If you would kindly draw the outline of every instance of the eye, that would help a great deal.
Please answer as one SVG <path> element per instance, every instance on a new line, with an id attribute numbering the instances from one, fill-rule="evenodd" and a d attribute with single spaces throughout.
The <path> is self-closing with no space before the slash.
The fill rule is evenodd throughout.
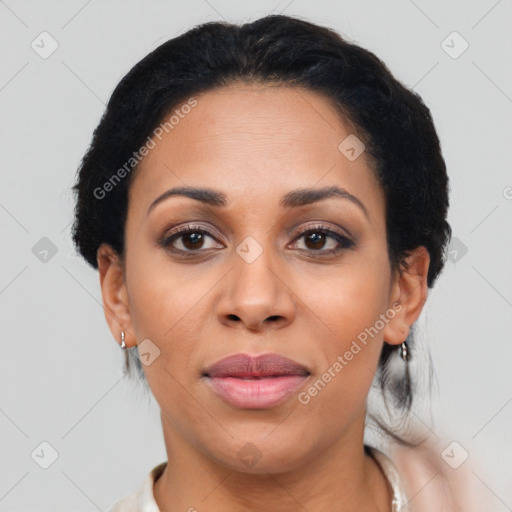
<path id="1" fill-rule="evenodd" d="M 210 246 L 204 247 L 208 239 L 215 241 L 214 237 L 210 232 L 199 226 L 192 225 L 188 225 L 176 229 L 165 235 L 159 242 L 160 245 L 166 249 L 176 253 L 196 253 L 205 252 L 219 247 L 218 243 L 212 244 L 210 241 Z"/>
<path id="2" fill-rule="evenodd" d="M 194 225 L 188 225 L 176 228 L 165 234 L 159 241 L 158 244 L 167 250 L 180 256 L 193 256 L 216 249 L 224 247 L 223 245 L 216 242 L 216 237 L 209 231 L 200 226 Z M 356 244 L 346 236 L 323 225 L 317 225 L 303 231 L 295 238 L 293 244 L 300 240 L 304 239 L 305 248 L 298 248 L 299 250 L 307 252 L 316 256 L 334 255 L 346 249 L 350 249 Z M 209 247 L 207 241 L 210 240 Z"/>
<path id="3" fill-rule="evenodd" d="M 321 225 L 314 226 L 302 232 L 295 238 L 294 242 L 303 238 L 304 240 L 305 249 L 298 248 L 310 253 L 317 253 L 320 255 L 336 254 L 346 249 L 352 248 L 355 244 L 352 240 L 338 232 Z"/>

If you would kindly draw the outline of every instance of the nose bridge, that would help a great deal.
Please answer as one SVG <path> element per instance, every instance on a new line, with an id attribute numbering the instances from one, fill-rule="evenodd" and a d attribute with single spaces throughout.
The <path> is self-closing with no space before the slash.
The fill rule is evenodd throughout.
<path id="1" fill-rule="evenodd" d="M 274 302 L 279 287 L 276 281 L 276 259 L 272 253 L 273 249 L 270 238 L 261 232 L 257 237 L 249 235 L 237 246 L 233 255 L 234 272 L 232 277 L 236 288 L 234 289 L 240 299 L 246 302 Z"/>

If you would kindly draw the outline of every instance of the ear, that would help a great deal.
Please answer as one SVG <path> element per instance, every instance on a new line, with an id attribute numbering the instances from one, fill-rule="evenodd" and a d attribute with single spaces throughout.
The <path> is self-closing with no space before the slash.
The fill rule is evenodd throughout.
<path id="1" fill-rule="evenodd" d="M 389 308 L 395 309 L 395 315 L 386 325 L 383 332 L 383 337 L 385 342 L 392 345 L 398 345 L 405 341 L 409 333 L 411 325 L 416 321 L 420 314 L 426 301 L 428 293 L 427 277 L 430 261 L 430 257 L 427 250 L 423 245 L 413 250 L 406 259 L 406 264 L 401 268 L 401 272 L 395 272 L 391 286 L 390 301 Z"/>
<path id="2" fill-rule="evenodd" d="M 131 317 L 128 304 L 128 298 L 124 273 L 124 267 L 120 257 L 108 244 L 102 244 L 98 249 L 97 254 L 97 258 L 103 302 L 104 314 L 110 329 L 115 339 L 120 343 L 121 337 L 121 331 L 125 331 L 125 342 L 128 347 L 136 345 L 136 341 L 133 331 Z"/>

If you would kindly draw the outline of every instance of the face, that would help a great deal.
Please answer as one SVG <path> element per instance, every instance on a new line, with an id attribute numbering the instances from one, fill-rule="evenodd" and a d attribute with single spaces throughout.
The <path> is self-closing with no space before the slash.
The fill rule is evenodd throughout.
<path id="1" fill-rule="evenodd" d="M 164 134 L 142 162 L 131 184 L 125 234 L 125 259 L 120 267 L 99 256 L 104 298 L 118 320 L 110 326 L 119 340 L 120 324 L 128 332 L 127 345 L 146 343 L 149 354 L 144 370 L 150 387 L 161 409 L 166 443 L 185 446 L 208 459 L 249 472 L 289 470 L 305 464 L 334 446 L 361 439 L 367 397 L 384 340 L 397 345 L 404 340 L 426 296 L 411 292 L 391 270 L 386 249 L 385 199 L 364 151 L 356 159 L 338 146 L 354 131 L 339 116 L 328 100 L 305 89 L 236 84 L 195 96 L 197 104 Z M 165 192 L 177 187 L 211 189 L 216 195 L 193 197 Z M 214 364 L 229 356 L 236 356 L 232 363 L 216 369 Z M 259 365 L 253 359 L 263 355 L 269 358 Z M 259 462 L 248 464 L 246 454 Z M 114 279 L 115 272 L 122 272 L 121 279 Z"/>

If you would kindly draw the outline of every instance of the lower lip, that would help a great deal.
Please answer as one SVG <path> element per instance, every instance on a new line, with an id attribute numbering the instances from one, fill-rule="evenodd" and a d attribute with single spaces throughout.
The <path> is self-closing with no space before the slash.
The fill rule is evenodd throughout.
<path id="1" fill-rule="evenodd" d="M 276 406 L 284 401 L 298 389 L 307 378 L 305 375 L 295 375 L 291 376 L 272 377 L 257 379 L 245 379 L 230 377 L 224 377 L 208 378 L 214 392 L 216 393 L 227 402 L 236 407 L 250 409 L 264 409 Z"/>

